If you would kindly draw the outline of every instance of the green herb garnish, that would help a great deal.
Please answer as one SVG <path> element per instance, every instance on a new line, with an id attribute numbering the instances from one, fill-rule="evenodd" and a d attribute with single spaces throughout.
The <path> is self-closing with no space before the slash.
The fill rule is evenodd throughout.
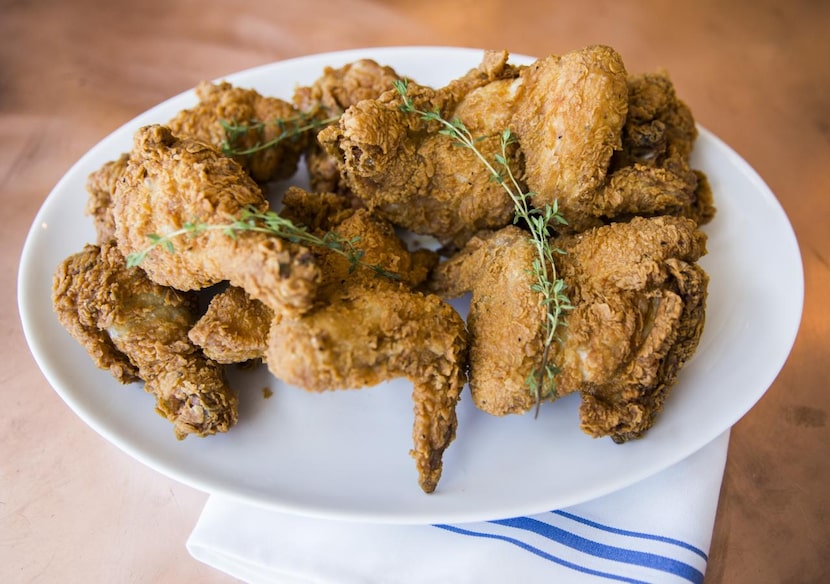
<path id="1" fill-rule="evenodd" d="M 527 386 L 536 403 L 536 415 L 542 400 L 556 395 L 555 376 L 560 369 L 550 361 L 551 348 L 554 342 L 561 342 L 558 332 L 566 324 L 563 319 L 564 313 L 574 308 L 565 292 L 565 281 L 557 276 L 553 254 L 564 254 L 562 250 L 551 245 L 551 224 L 563 225 L 568 223 L 559 211 L 557 202 L 539 208 L 532 206 L 533 192 L 523 190 L 511 169 L 508 156 L 508 147 L 516 143 L 516 138 L 508 128 L 500 136 L 500 150 L 491 163 L 476 145 L 483 138 L 475 138 L 461 120 L 456 117 L 451 120 L 445 119 L 437 108 L 431 111 L 419 110 L 407 94 L 408 80 L 402 79 L 393 83 L 403 102 L 399 109 L 405 113 L 418 114 L 423 121 L 440 123 L 439 133 L 452 139 L 456 145 L 471 150 L 482 163 L 494 181 L 501 185 L 510 197 L 515 208 L 514 223 L 522 221 L 527 225 L 537 256 L 532 263 L 532 272 L 536 280 L 531 289 L 541 295 L 541 303 L 546 309 L 544 346 L 539 367 L 530 373 L 526 381 Z"/>
<path id="2" fill-rule="evenodd" d="M 359 236 L 347 239 L 334 232 L 327 232 L 321 237 L 309 232 L 305 227 L 297 225 L 273 211 L 260 211 L 253 207 L 246 207 L 238 217 L 229 217 L 228 222 L 220 224 L 211 224 L 195 221 L 184 223 L 182 227 L 164 235 L 148 234 L 150 245 L 141 251 L 127 255 L 127 267 L 137 267 L 155 247 L 162 247 L 172 254 L 176 251 L 172 240 L 182 236 L 194 237 L 209 231 L 221 231 L 231 238 L 242 232 L 258 232 L 279 237 L 288 241 L 324 248 L 339 254 L 348 260 L 351 272 L 359 266 L 365 267 L 380 275 L 393 279 L 399 279 L 400 275 L 389 271 L 378 265 L 363 263 L 364 252 L 357 247 Z"/>

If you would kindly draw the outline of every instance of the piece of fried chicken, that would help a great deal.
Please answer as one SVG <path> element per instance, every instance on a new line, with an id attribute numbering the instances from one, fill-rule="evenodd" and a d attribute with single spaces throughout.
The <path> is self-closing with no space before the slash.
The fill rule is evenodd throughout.
<path id="1" fill-rule="evenodd" d="M 211 299 L 205 312 L 189 331 L 189 337 L 192 342 L 201 348 L 207 357 L 221 364 L 235 364 L 262 359 L 267 348 L 269 330 L 276 313 L 263 303 L 250 297 L 241 287 L 229 286 L 216 294 Z"/>
<path id="2" fill-rule="evenodd" d="M 551 55 L 522 69 L 515 100 L 515 112 L 512 118 L 512 127 L 517 136 L 525 161 L 525 178 L 528 188 L 535 193 L 533 203 L 538 207 L 558 202 L 559 209 L 573 229 L 580 230 L 589 225 L 596 206 L 602 206 L 602 201 L 598 199 L 608 174 L 612 154 L 621 147 L 621 134 L 628 108 L 627 72 L 621 56 L 611 47 L 596 45 L 561 55 Z"/>
<path id="3" fill-rule="evenodd" d="M 652 214 L 677 214 L 691 217 L 700 225 L 707 223 L 716 214 L 712 194 L 705 174 L 690 168 L 690 158 L 698 133 L 693 116 L 688 106 L 679 98 L 667 72 L 634 75 L 628 78 L 629 109 L 622 135 L 622 149 L 614 154 L 611 164 L 611 183 L 607 188 L 605 197 L 611 200 L 640 200 L 651 197 L 652 203 L 628 204 L 629 209 L 621 209 L 630 213 L 632 208 L 643 215 L 648 210 Z M 654 194 L 655 188 L 669 194 L 660 200 L 660 194 Z"/>
<path id="4" fill-rule="evenodd" d="M 189 226 L 195 232 L 174 238 L 172 251 L 161 245 L 151 249 L 139 264 L 155 282 L 182 290 L 197 290 L 225 281 L 242 288 L 252 297 L 260 300 L 274 310 L 298 313 L 307 310 L 312 305 L 320 277 L 314 258 L 307 248 L 264 233 L 243 230 L 231 237 L 224 227 L 238 219 L 245 209 L 252 207 L 260 211 L 268 210 L 268 203 L 258 186 L 235 161 L 222 155 L 209 145 L 194 139 L 177 137 L 165 126 L 153 125 L 139 129 L 127 166 L 116 185 L 112 208 L 118 245 L 125 256 L 147 252 L 151 234 L 163 237 Z"/>
<path id="5" fill-rule="evenodd" d="M 420 287 L 439 260 L 436 253 L 426 249 L 410 251 L 396 235 L 390 225 L 375 219 L 367 219 L 365 210 L 354 210 L 345 197 L 332 193 L 312 193 L 296 187 L 291 187 L 283 194 L 281 215 L 298 225 L 302 225 L 323 235 L 347 221 L 355 226 L 349 232 L 361 234 L 356 244 L 364 254 L 368 250 L 375 265 L 382 266 L 402 282 L 413 288 Z M 206 311 L 190 331 L 189 335 L 192 341 L 201 347 L 207 356 L 221 363 L 239 363 L 251 360 L 263 359 L 268 343 L 268 334 L 276 314 L 261 302 L 252 298 L 241 288 L 230 286 L 213 296 Z M 336 284 L 337 280 L 329 278 L 327 282 Z"/>
<path id="6" fill-rule="evenodd" d="M 297 170 L 299 160 L 309 141 L 309 133 L 292 131 L 302 127 L 306 120 L 291 103 L 272 96 L 264 96 L 252 89 L 236 87 L 226 81 L 215 83 L 203 81 L 196 86 L 195 92 L 199 100 L 198 105 L 181 111 L 165 124 L 176 136 L 194 138 L 212 145 L 221 152 L 229 151 L 235 160 L 247 170 L 256 181 L 261 183 L 291 177 Z M 291 136 L 284 139 L 279 139 L 284 132 Z M 270 147 L 261 146 L 274 142 Z"/>
<path id="7" fill-rule="evenodd" d="M 434 295 L 415 291 L 409 282 L 422 280 L 425 275 L 423 258 L 412 258 L 388 223 L 361 209 L 355 211 L 333 228 L 344 240 L 358 239 L 363 263 L 399 275 L 392 278 L 364 265 L 356 268 L 339 254 L 317 249 L 324 276 L 317 305 L 305 314 L 273 319 L 265 360 L 270 371 L 279 379 L 310 391 L 320 391 L 366 387 L 397 377 L 406 377 L 413 383 L 414 421 L 412 455 L 415 459 L 421 488 L 426 492 L 434 491 L 441 475 L 443 453 L 454 438 L 457 424 L 455 408 L 466 379 L 466 329 L 464 321 L 453 308 Z"/>
<path id="8" fill-rule="evenodd" d="M 321 131 L 318 138 L 323 147 L 336 160 L 345 186 L 371 210 L 395 224 L 417 233 L 432 235 L 445 244 L 461 245 L 478 230 L 503 226 L 512 220 L 512 201 L 471 149 L 460 148 L 453 140 L 438 133 L 443 128 L 438 122 L 425 120 L 418 114 L 401 111 L 402 98 L 396 90 L 389 90 L 376 99 L 362 100 L 346 110 L 339 122 Z M 487 52 L 480 66 L 442 88 L 434 89 L 409 81 L 406 95 L 418 110 L 440 113 L 446 119 L 461 117 L 474 135 L 484 137 L 476 146 L 489 160 L 500 152 L 503 100 L 509 98 L 510 81 L 516 77 L 518 71 L 507 63 L 507 53 Z M 491 83 L 496 83 L 486 96 L 475 97 L 475 93 Z"/>
<path id="9" fill-rule="evenodd" d="M 703 328 L 708 277 L 696 262 L 705 252 L 705 237 L 692 219 L 668 216 L 636 219 L 588 230 L 582 234 L 555 239 L 554 245 L 565 253 L 556 255 L 556 267 L 573 307 L 565 316 L 565 325 L 558 332 L 561 342 L 553 344 L 549 360 L 559 369 L 552 381 L 556 384 L 543 389 L 554 398 L 577 391 L 582 393 L 581 426 L 591 436 L 610 436 L 616 443 L 639 437 L 652 425 L 683 365 L 693 355 Z M 431 288 L 446 298 L 473 291 L 468 321 L 470 336 L 470 385 L 475 404 L 493 415 L 527 412 L 536 403 L 528 388 L 527 378 L 538 370 L 542 356 L 544 316 L 540 294 L 532 290 L 534 249 L 526 233 L 514 226 L 473 238 L 459 254 L 440 265 L 435 272 Z"/>
<path id="10" fill-rule="evenodd" d="M 97 243 L 102 244 L 115 238 L 115 223 L 112 211 L 112 199 L 119 179 L 126 169 L 130 154 L 124 153 L 117 159 L 106 163 L 99 169 L 89 174 L 85 185 L 88 195 L 85 213 L 93 218 Z"/>
<path id="11" fill-rule="evenodd" d="M 346 111 L 338 124 L 319 133 L 320 142 L 337 161 L 345 184 L 369 207 L 399 226 L 436 237 L 445 244 L 462 245 L 478 230 L 497 229 L 512 222 L 512 201 L 492 174 L 505 171 L 495 159 L 500 153 L 500 135 L 509 128 L 518 142 L 506 153 L 512 173 L 521 192 L 534 192 L 533 204 L 539 207 L 556 204 L 568 223 L 557 228 L 560 232 L 575 233 L 613 221 L 621 221 L 637 215 L 684 215 L 703 223 L 713 216 L 711 194 L 703 174 L 689 169 L 689 156 L 696 134 L 693 118 L 664 75 L 629 77 L 621 56 L 613 48 L 597 45 L 560 55 L 552 55 L 520 68 L 507 65 L 505 53 L 487 52 L 479 68 L 437 90 L 410 83 L 408 95 L 417 110 L 437 113 L 446 120 L 459 119 L 468 130 L 483 158 L 495 167 L 489 170 L 470 148 L 460 148 L 452 138 L 438 133 L 444 126 L 423 120 L 418 114 L 399 111 L 403 102 L 397 92 L 388 92 L 374 100 L 364 100 Z"/>
<path id="12" fill-rule="evenodd" d="M 124 257 L 111 241 L 100 246 L 91 244 L 62 262 L 55 272 L 52 295 L 53 307 L 62 325 L 88 351 L 96 366 L 110 372 L 121 384 L 144 380 L 146 391 L 155 395 L 157 411 L 172 422 L 176 437 L 181 439 L 190 434 L 203 436 L 226 431 L 237 421 L 237 396 L 227 385 L 223 371 L 218 364 L 206 358 L 188 338 L 188 332 L 196 317 L 198 307 L 194 296 L 153 283 L 139 268 L 127 268 Z"/>
<path id="13" fill-rule="evenodd" d="M 294 94 L 294 105 L 301 111 L 322 121 L 337 119 L 350 107 L 366 99 L 374 99 L 392 88 L 394 83 L 399 77 L 393 68 L 381 65 L 370 59 L 360 59 L 337 68 L 329 67 L 324 68 L 322 75 L 310 85 L 297 87 Z M 305 160 L 309 175 L 310 187 L 313 192 L 347 194 L 348 189 L 342 182 L 336 160 L 321 147 L 314 132 L 305 155 Z"/>

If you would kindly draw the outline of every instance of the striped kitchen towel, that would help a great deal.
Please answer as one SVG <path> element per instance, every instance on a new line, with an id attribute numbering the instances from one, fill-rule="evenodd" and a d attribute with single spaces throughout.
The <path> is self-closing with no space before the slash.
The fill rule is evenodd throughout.
<path id="1" fill-rule="evenodd" d="M 245 582 L 282 584 L 295 583 L 335 584 L 514 583 L 702 583 L 705 571 L 728 443 L 728 431 L 699 452 L 656 475 L 620 491 L 580 505 L 525 517 L 450 525 L 386 525 L 343 522 L 281 514 L 217 496 L 211 496 L 186 545 L 193 557 Z"/>

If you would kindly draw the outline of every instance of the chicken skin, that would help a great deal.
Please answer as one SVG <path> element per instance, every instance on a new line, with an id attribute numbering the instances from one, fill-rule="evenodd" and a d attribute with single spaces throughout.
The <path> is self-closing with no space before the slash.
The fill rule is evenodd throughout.
<path id="1" fill-rule="evenodd" d="M 682 367 L 695 350 L 703 327 L 708 278 L 696 262 L 705 252 L 705 237 L 692 219 L 666 216 L 634 219 L 589 230 L 581 234 L 557 238 L 554 244 L 565 253 L 556 256 L 557 275 L 563 279 L 573 309 L 566 313 L 564 326 L 558 332 L 560 340 L 551 347 L 550 360 L 558 369 L 550 385 L 541 392 L 552 399 L 577 391 L 583 395 L 580 413 L 582 430 L 593 436 L 609 436 L 617 443 L 641 436 L 652 425 Z M 472 301 L 468 320 L 470 336 L 470 386 L 475 404 L 481 409 L 495 415 L 527 412 L 535 402 L 525 380 L 541 365 L 544 318 L 540 294 L 531 290 L 533 248 L 522 231 L 513 226 L 474 238 L 459 254 L 440 265 L 435 272 L 431 288 L 445 298 L 472 290 Z"/>
<path id="2" fill-rule="evenodd" d="M 301 111 L 323 121 L 337 119 L 350 107 L 366 99 L 374 99 L 390 89 L 399 77 L 393 68 L 381 65 L 370 59 L 360 59 L 338 68 L 326 67 L 322 74 L 312 85 L 297 87 L 294 96 L 294 105 Z M 305 158 L 312 192 L 347 194 L 348 190 L 341 180 L 336 160 L 324 150 L 317 140 L 316 134 L 310 139 Z"/>
<path id="3" fill-rule="evenodd" d="M 207 143 L 224 152 L 227 147 L 238 153 L 232 157 L 245 168 L 256 181 L 261 183 L 290 177 L 295 174 L 300 158 L 308 143 L 309 135 L 305 132 L 294 133 L 293 129 L 302 127 L 304 119 L 298 110 L 290 103 L 275 97 L 263 96 L 253 89 L 235 87 L 227 82 L 214 83 L 202 82 L 194 89 L 200 101 L 197 106 L 181 111 L 166 124 L 174 134 L 180 137 L 190 137 Z M 284 131 L 292 136 L 263 149 L 258 147 L 278 139 Z M 227 123 L 241 128 L 239 132 L 227 129 Z M 241 153 L 254 149 L 250 154 Z"/>
<path id="4" fill-rule="evenodd" d="M 207 144 L 188 138 L 178 138 L 167 128 L 156 125 L 142 128 L 137 132 L 127 168 L 117 183 L 113 200 L 113 214 L 118 245 L 125 256 L 147 252 L 150 234 L 165 236 L 188 225 L 205 226 L 228 225 L 250 206 L 263 212 L 269 206 L 259 187 L 234 160 L 224 156 Z M 154 282 L 181 290 L 198 290 L 223 281 L 245 289 L 251 297 L 262 301 L 273 310 L 299 313 L 307 310 L 313 303 L 320 276 L 314 257 L 307 248 L 264 233 L 243 231 L 230 238 L 225 229 L 213 228 L 175 238 L 172 251 L 161 246 L 151 249 L 139 264 Z"/>
<path id="5" fill-rule="evenodd" d="M 455 437 L 457 422 L 455 408 L 466 379 L 466 330 L 464 321 L 454 309 L 434 295 L 415 291 L 409 283 L 423 279 L 423 260 L 411 258 L 389 224 L 374 217 L 365 210 L 358 210 L 334 228 L 346 241 L 358 236 L 363 262 L 397 274 L 397 278 L 385 276 L 366 266 L 355 268 L 339 254 L 321 251 L 320 265 L 325 266 L 319 304 L 304 315 L 278 318 L 273 321 L 265 360 L 270 371 L 283 381 L 315 392 L 371 386 L 392 378 L 407 377 L 413 384 L 414 419 L 412 455 L 415 459 L 421 488 L 426 492 L 434 491 L 441 475 L 443 453 Z"/>
<path id="6" fill-rule="evenodd" d="M 631 194 L 613 196 L 609 194 L 609 198 L 632 199 L 643 196 L 643 190 L 637 186 L 643 182 L 648 190 L 660 189 L 671 197 L 651 204 L 628 205 L 637 210 L 689 216 L 701 226 L 711 220 L 715 213 L 711 190 L 704 174 L 690 168 L 689 160 L 698 132 L 692 113 L 686 104 L 678 98 L 674 87 L 666 72 L 633 76 L 628 78 L 629 110 L 622 136 L 622 149 L 612 158 L 611 191 L 628 190 Z"/>
<path id="7" fill-rule="evenodd" d="M 229 286 L 212 297 L 205 312 L 190 330 L 188 335 L 191 341 L 202 349 L 205 355 L 209 358 L 223 364 L 235 364 L 262 359 L 267 348 L 269 331 L 276 314 L 263 303 L 250 297 L 243 289 L 233 286 Z"/>
<path id="8" fill-rule="evenodd" d="M 111 241 L 100 246 L 88 244 L 82 251 L 67 258 L 56 270 L 53 287 L 53 307 L 62 325 L 86 349 L 97 366 L 109 371 L 121 384 L 144 380 L 146 391 L 155 395 L 157 412 L 172 422 L 176 437 L 181 439 L 190 434 L 201 436 L 228 431 L 237 421 L 237 396 L 228 386 L 219 365 L 205 357 L 198 348 L 188 340 L 188 332 L 196 317 L 197 304 L 193 296 L 154 283 L 138 268 L 127 268 L 124 257 Z"/>
<path id="9" fill-rule="evenodd" d="M 99 169 L 93 172 L 87 177 L 86 188 L 88 195 L 85 213 L 92 217 L 97 236 L 97 243 L 102 244 L 115 238 L 115 222 L 112 212 L 112 201 L 118 180 L 126 169 L 129 159 L 129 155 L 125 153 L 115 160 L 107 162 Z"/>
<path id="10" fill-rule="evenodd" d="M 472 150 L 458 147 L 451 139 L 438 133 L 441 127 L 436 121 L 424 121 L 418 114 L 401 111 L 402 99 L 396 90 L 389 90 L 376 99 L 364 100 L 347 109 L 338 123 L 321 131 L 318 137 L 325 150 L 336 160 L 346 186 L 367 208 L 397 225 L 417 233 L 432 235 L 445 244 L 461 245 L 478 230 L 503 226 L 512 220 L 512 205 L 509 197 L 497 183 Z M 450 119 L 457 115 L 465 96 L 491 82 L 515 78 L 517 71 L 506 63 L 507 53 L 488 52 L 480 66 L 442 88 L 435 90 L 409 81 L 407 95 L 418 110 L 439 111 L 443 117 Z M 503 128 L 488 123 L 502 118 L 483 113 L 476 116 L 472 103 L 467 105 L 464 121 L 476 135 L 485 137 L 476 145 L 489 159 L 499 152 L 499 137 Z M 473 103 L 492 109 L 489 101 L 480 98 Z"/>
<path id="11" fill-rule="evenodd" d="M 522 70 L 512 123 L 525 158 L 525 178 L 528 188 L 535 193 L 534 204 L 539 207 L 558 201 L 559 209 L 573 229 L 580 230 L 591 223 L 597 206 L 603 206 L 600 195 L 607 176 L 613 152 L 621 148 L 621 134 L 628 108 L 627 73 L 621 56 L 608 46 L 593 46 L 561 56 L 554 55 L 539 60 Z"/>

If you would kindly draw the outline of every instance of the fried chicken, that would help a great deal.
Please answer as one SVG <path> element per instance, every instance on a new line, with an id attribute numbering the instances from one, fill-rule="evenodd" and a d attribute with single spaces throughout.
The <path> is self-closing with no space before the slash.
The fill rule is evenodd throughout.
<path id="1" fill-rule="evenodd" d="M 262 359 L 267 348 L 269 330 L 276 315 L 270 308 L 263 303 L 250 297 L 243 289 L 233 286 L 229 286 L 224 290 L 212 296 L 207 309 L 191 329 L 188 335 L 191 341 L 202 349 L 205 355 L 209 358 L 223 364 L 233 364 Z"/>
<path id="2" fill-rule="evenodd" d="M 376 98 L 393 87 L 393 84 L 399 77 L 393 68 L 381 65 L 370 59 L 360 59 L 338 68 L 326 67 L 321 75 L 312 85 L 298 87 L 294 94 L 294 105 L 301 111 L 314 116 L 320 120 L 327 120 L 339 117 L 350 107 L 363 100 Z M 311 190 L 315 192 L 332 192 L 347 194 L 347 189 L 341 180 L 336 160 L 320 146 L 315 133 L 306 152 L 305 159 L 309 175 Z"/>
<path id="3" fill-rule="evenodd" d="M 297 224 L 323 234 L 340 225 L 340 232 L 348 231 L 357 241 L 365 260 L 367 251 L 374 265 L 381 266 L 410 287 L 416 288 L 425 281 L 430 271 L 438 262 L 437 253 L 424 249 L 410 252 L 388 224 L 368 216 L 366 210 L 354 210 L 342 196 L 331 193 L 311 193 L 297 187 L 290 187 L 283 196 L 281 215 Z M 236 363 L 263 358 L 268 344 L 268 333 L 276 314 L 260 301 L 251 298 L 242 289 L 231 286 L 213 296 L 205 313 L 189 332 L 190 339 L 202 348 L 206 355 L 220 363 Z M 321 267 L 326 268 L 330 262 L 327 254 L 321 254 Z M 329 277 L 325 282 L 334 286 L 340 285 L 337 277 Z M 340 269 L 337 262 L 334 269 Z"/>
<path id="4" fill-rule="evenodd" d="M 117 184 L 113 199 L 113 214 L 119 248 L 125 256 L 146 251 L 150 242 L 148 235 L 165 236 L 188 225 L 197 227 L 195 236 L 184 235 L 174 239 L 172 252 L 161 245 L 151 250 L 139 264 L 155 282 L 182 290 L 198 290 L 223 281 L 239 287 L 274 310 L 298 313 L 307 310 L 312 305 L 320 277 L 314 258 L 307 248 L 264 233 L 244 231 L 231 238 L 220 226 L 227 225 L 249 207 L 262 211 L 269 206 L 258 186 L 235 161 L 222 155 L 210 146 L 197 140 L 177 137 L 166 127 L 155 125 L 142 128 L 137 132 L 127 168 Z"/>
<path id="5" fill-rule="evenodd" d="M 188 338 L 187 334 L 196 316 L 197 304 L 193 296 L 153 283 L 139 268 L 128 268 L 120 252 L 112 242 L 99 246 L 90 244 L 61 263 L 54 276 L 52 299 L 54 309 L 62 325 L 86 349 L 97 366 L 109 371 L 121 384 L 144 380 L 146 391 L 156 395 L 157 411 L 173 423 L 175 435 L 179 440 L 192 433 L 201 436 L 227 431 L 237 421 L 237 395 L 227 386 L 223 371 L 218 364 L 206 358 Z"/>
<path id="6" fill-rule="evenodd" d="M 502 227 L 512 219 L 511 200 L 471 149 L 459 148 L 452 140 L 441 134 L 439 122 L 423 120 L 418 114 L 401 111 L 402 99 L 396 90 L 389 90 L 377 99 L 364 100 L 347 109 L 338 123 L 323 130 L 317 138 L 329 154 L 336 159 L 345 184 L 369 209 L 399 226 L 421 234 L 433 235 L 443 243 L 461 245 L 479 229 Z M 480 66 L 442 88 L 435 89 L 409 82 L 407 96 L 418 110 L 437 111 L 448 120 L 464 112 L 464 121 L 476 135 L 486 137 L 476 145 L 489 159 L 499 152 L 502 127 L 490 123 L 501 123 L 501 115 L 475 111 L 476 107 L 492 110 L 498 106 L 490 100 L 473 98 L 464 106 L 464 98 L 492 82 L 508 80 L 491 93 L 507 96 L 509 83 L 517 74 L 516 69 L 508 65 L 506 53 L 487 52 Z"/>
<path id="7" fill-rule="evenodd" d="M 391 278 L 365 266 L 355 267 L 339 254 L 322 250 L 319 264 L 325 267 L 318 305 L 304 315 L 278 318 L 273 321 L 265 360 L 270 371 L 285 382 L 315 392 L 371 386 L 392 378 L 405 377 L 412 381 L 415 413 L 412 455 L 415 459 L 421 487 L 426 492 L 433 492 L 441 475 L 443 452 L 454 438 L 457 424 L 455 408 L 465 382 L 466 332 L 464 321 L 454 309 L 434 295 L 415 291 L 409 282 L 417 282 L 425 276 L 422 260 L 412 258 L 388 224 L 363 210 L 357 210 L 333 228 L 346 241 L 358 236 L 363 262 L 399 275 Z"/>
<path id="8" fill-rule="evenodd" d="M 615 223 L 552 242 L 565 253 L 556 255 L 556 266 L 574 308 L 565 314 L 566 324 L 558 332 L 561 342 L 551 346 L 550 361 L 559 368 L 553 379 L 555 387 L 544 388 L 542 394 L 555 389 L 554 398 L 577 391 L 582 394 L 581 417 L 583 431 L 594 436 L 611 436 L 616 443 L 635 438 L 651 427 L 683 364 L 693 354 L 703 328 L 707 277 L 696 262 L 705 251 L 705 237 L 691 219 L 674 217 L 636 218 L 627 223 Z M 527 412 L 536 401 L 527 387 L 527 377 L 539 368 L 542 360 L 544 316 L 541 293 L 532 290 L 534 249 L 528 237 L 518 228 L 512 226 L 473 238 L 461 252 L 437 267 L 430 287 L 442 296 L 450 297 L 473 291 L 468 322 L 470 337 L 470 386 L 475 404 L 488 413 L 499 415 Z"/>
<path id="9" fill-rule="evenodd" d="M 522 70 L 516 103 L 516 110 L 512 120 L 525 160 L 525 178 L 528 188 L 535 193 L 534 204 L 538 207 L 558 201 L 559 209 L 574 229 L 580 230 L 592 224 L 596 206 L 602 206 L 602 202 L 596 200 L 606 179 L 612 154 L 621 147 L 621 134 L 628 108 L 627 73 L 621 56 L 610 47 L 594 46 L 560 56 L 553 55 L 537 61 Z"/>
<path id="10" fill-rule="evenodd" d="M 715 212 L 711 190 L 704 174 L 690 168 L 689 160 L 698 133 L 691 110 L 677 95 L 674 87 L 666 72 L 633 76 L 628 78 L 629 111 L 622 135 L 622 149 L 615 153 L 612 163 L 612 181 L 631 185 L 629 190 L 636 190 L 640 177 L 648 175 L 643 182 L 673 193 L 674 203 L 670 201 L 653 205 L 652 214 L 657 210 L 691 217 L 700 225 L 707 223 L 714 216 Z M 643 211 L 649 210 L 647 206 L 639 205 Z"/>
<path id="11" fill-rule="evenodd" d="M 292 104 L 279 98 L 261 95 L 256 90 L 236 87 L 227 82 L 214 83 L 202 82 L 194 89 L 200 101 L 197 106 L 181 111 L 166 124 L 174 134 L 180 137 L 191 137 L 210 144 L 220 151 L 228 147 L 239 153 L 232 157 L 247 170 L 255 180 L 262 183 L 291 177 L 297 170 L 299 160 L 309 141 L 309 136 L 307 132 L 292 133 L 292 129 L 302 127 L 303 117 Z M 278 139 L 284 131 L 290 133 L 291 137 L 279 141 L 270 147 L 257 148 Z M 240 154 L 251 149 L 256 150 L 249 154 Z M 228 129 L 228 125 L 235 126 L 238 130 Z"/>
<path id="12" fill-rule="evenodd" d="M 521 67 L 508 65 L 506 53 L 487 52 L 480 67 L 436 90 L 410 82 L 407 96 L 418 111 L 436 113 L 445 120 L 459 120 L 470 134 L 481 158 L 470 148 L 460 148 L 453 138 L 438 133 L 445 128 L 439 122 L 424 120 L 420 114 L 400 111 L 403 100 L 394 90 L 356 104 L 344 113 L 339 123 L 320 132 L 319 141 L 337 163 L 345 184 L 369 208 L 405 229 L 435 236 L 443 243 L 460 248 L 476 231 L 498 229 L 512 222 L 512 201 L 492 175 L 503 170 L 498 160 L 502 132 L 509 129 L 516 139 L 506 154 L 517 190 L 534 193 L 534 206 L 556 205 L 568 223 L 556 228 L 563 233 L 574 233 L 635 216 L 672 215 L 693 217 L 701 225 L 714 214 L 710 189 L 704 175 L 689 168 L 689 156 L 697 133 L 689 108 L 678 99 L 668 78 L 660 75 L 629 76 L 620 55 L 610 47 L 598 45 L 560 55 L 552 55 Z M 482 159 L 495 167 L 487 168 Z"/>
<path id="13" fill-rule="evenodd" d="M 88 195 L 85 213 L 93 218 L 98 243 L 103 244 L 115 238 L 115 223 L 112 211 L 112 201 L 118 180 L 123 174 L 126 169 L 130 156 L 124 152 L 118 159 L 106 163 L 99 169 L 91 173 L 88 177 L 85 185 Z"/>

